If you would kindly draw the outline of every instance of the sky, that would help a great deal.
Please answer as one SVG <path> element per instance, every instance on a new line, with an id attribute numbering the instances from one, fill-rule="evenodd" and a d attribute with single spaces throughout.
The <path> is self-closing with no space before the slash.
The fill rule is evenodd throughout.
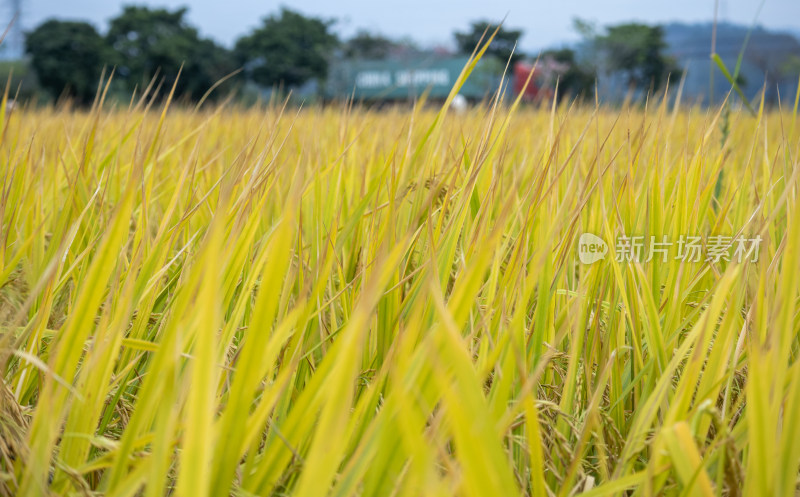
<path id="1" fill-rule="evenodd" d="M 299 0 L 286 1 L 232 0 L 225 2 L 209 0 L 22 0 L 22 26 L 27 31 L 49 18 L 88 20 L 103 33 L 109 19 L 117 14 L 123 5 L 132 3 L 173 8 L 184 6 L 189 8 L 189 20 L 203 34 L 227 46 L 232 46 L 236 38 L 260 24 L 262 18 L 279 10 L 282 5 L 309 15 L 337 19 L 334 30 L 344 38 L 362 28 L 394 37 L 409 36 L 424 46 L 452 46 L 452 31 L 465 29 L 471 20 L 482 18 L 498 21 L 506 17 L 506 26 L 525 30 L 520 47 L 529 51 L 560 45 L 577 40 L 578 36 L 572 28 L 572 21 L 576 16 L 601 26 L 629 21 L 664 23 L 672 21 L 695 22 L 711 21 L 714 13 L 714 0 L 463 0 L 447 2 L 430 0 Z M 800 36 L 800 0 L 765 0 L 757 19 L 764 27 L 790 31 Z M 719 20 L 751 25 L 758 11 L 762 0 L 719 0 Z M 9 5 L 12 0 L 0 0 Z"/>

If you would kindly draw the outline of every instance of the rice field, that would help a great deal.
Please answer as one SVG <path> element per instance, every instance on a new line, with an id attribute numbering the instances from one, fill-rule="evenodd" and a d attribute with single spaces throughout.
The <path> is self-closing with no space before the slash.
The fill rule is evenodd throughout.
<path id="1" fill-rule="evenodd" d="M 209 496 L 346 496 L 795 495 L 798 490 L 800 423 L 798 156 L 797 100 L 789 96 L 782 109 L 701 108 L 654 96 L 646 103 L 609 107 L 590 103 L 531 106 L 486 102 L 461 114 L 430 105 L 375 111 L 345 104 L 297 109 L 277 103 L 246 109 L 223 105 L 186 108 L 145 95 L 127 107 L 96 104 L 91 110 L 4 108 L 0 125 L 0 331 L 0 495 Z M 681 257 L 692 239 L 698 257 Z M 597 252 L 582 243 L 592 233 Z"/>

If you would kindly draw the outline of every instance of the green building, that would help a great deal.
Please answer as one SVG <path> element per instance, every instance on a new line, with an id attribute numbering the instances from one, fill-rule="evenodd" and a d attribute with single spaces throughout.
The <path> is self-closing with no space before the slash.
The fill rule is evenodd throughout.
<path id="1" fill-rule="evenodd" d="M 468 57 L 460 57 L 430 55 L 406 59 L 368 60 L 340 60 L 331 64 L 325 91 L 326 98 L 335 99 L 352 97 L 356 100 L 386 100 L 391 101 L 415 99 L 428 89 L 430 99 L 445 99 L 468 61 Z M 489 60 L 480 60 L 459 93 L 470 100 L 479 100 L 492 95 L 499 88 L 501 68 L 496 68 Z"/>

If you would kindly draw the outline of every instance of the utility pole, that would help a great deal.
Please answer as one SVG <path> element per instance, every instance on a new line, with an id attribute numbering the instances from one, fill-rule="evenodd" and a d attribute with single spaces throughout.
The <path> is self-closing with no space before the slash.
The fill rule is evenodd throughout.
<path id="1" fill-rule="evenodd" d="M 0 25 L 0 32 L 5 32 L 6 34 L 0 47 L 0 58 L 7 60 L 17 60 L 22 58 L 24 53 L 24 37 L 22 27 L 22 0 L 4 0 L 4 4 L 2 25 Z"/>

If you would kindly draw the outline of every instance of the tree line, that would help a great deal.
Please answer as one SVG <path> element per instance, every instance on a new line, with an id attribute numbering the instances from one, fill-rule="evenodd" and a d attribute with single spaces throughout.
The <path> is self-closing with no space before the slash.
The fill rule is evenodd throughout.
<path id="1" fill-rule="evenodd" d="M 187 21 L 187 8 L 169 9 L 126 5 L 119 15 L 110 20 L 107 31 L 103 34 L 88 22 L 47 20 L 26 35 L 26 50 L 41 87 L 54 98 L 66 96 L 81 104 L 90 103 L 94 98 L 102 68 L 114 68 L 112 91 L 124 94 L 142 91 L 152 81 L 168 89 L 175 85 L 176 96 L 196 101 L 218 82 L 227 77 L 218 95 L 238 84 L 252 83 L 260 87 L 298 87 L 311 80 L 324 81 L 332 57 L 377 59 L 418 52 L 418 48 L 410 39 L 395 40 L 363 30 L 346 40 L 340 40 L 333 31 L 335 20 L 308 16 L 287 8 L 264 18 L 259 26 L 237 39 L 231 50 L 204 36 Z M 581 59 L 571 47 L 551 50 L 530 57 L 550 58 L 566 69 L 558 76 L 561 92 L 575 95 L 592 91 L 599 64 L 625 74 L 630 85 L 657 89 L 675 69 L 673 62 L 663 54 L 665 46 L 660 28 L 641 24 L 623 24 L 599 33 L 584 22 L 577 25 L 591 56 Z M 501 27 L 486 56 L 513 63 L 527 55 L 515 48 L 523 30 Z M 474 21 L 466 30 L 453 33 L 458 53 L 471 53 L 490 25 L 489 21 Z"/>

